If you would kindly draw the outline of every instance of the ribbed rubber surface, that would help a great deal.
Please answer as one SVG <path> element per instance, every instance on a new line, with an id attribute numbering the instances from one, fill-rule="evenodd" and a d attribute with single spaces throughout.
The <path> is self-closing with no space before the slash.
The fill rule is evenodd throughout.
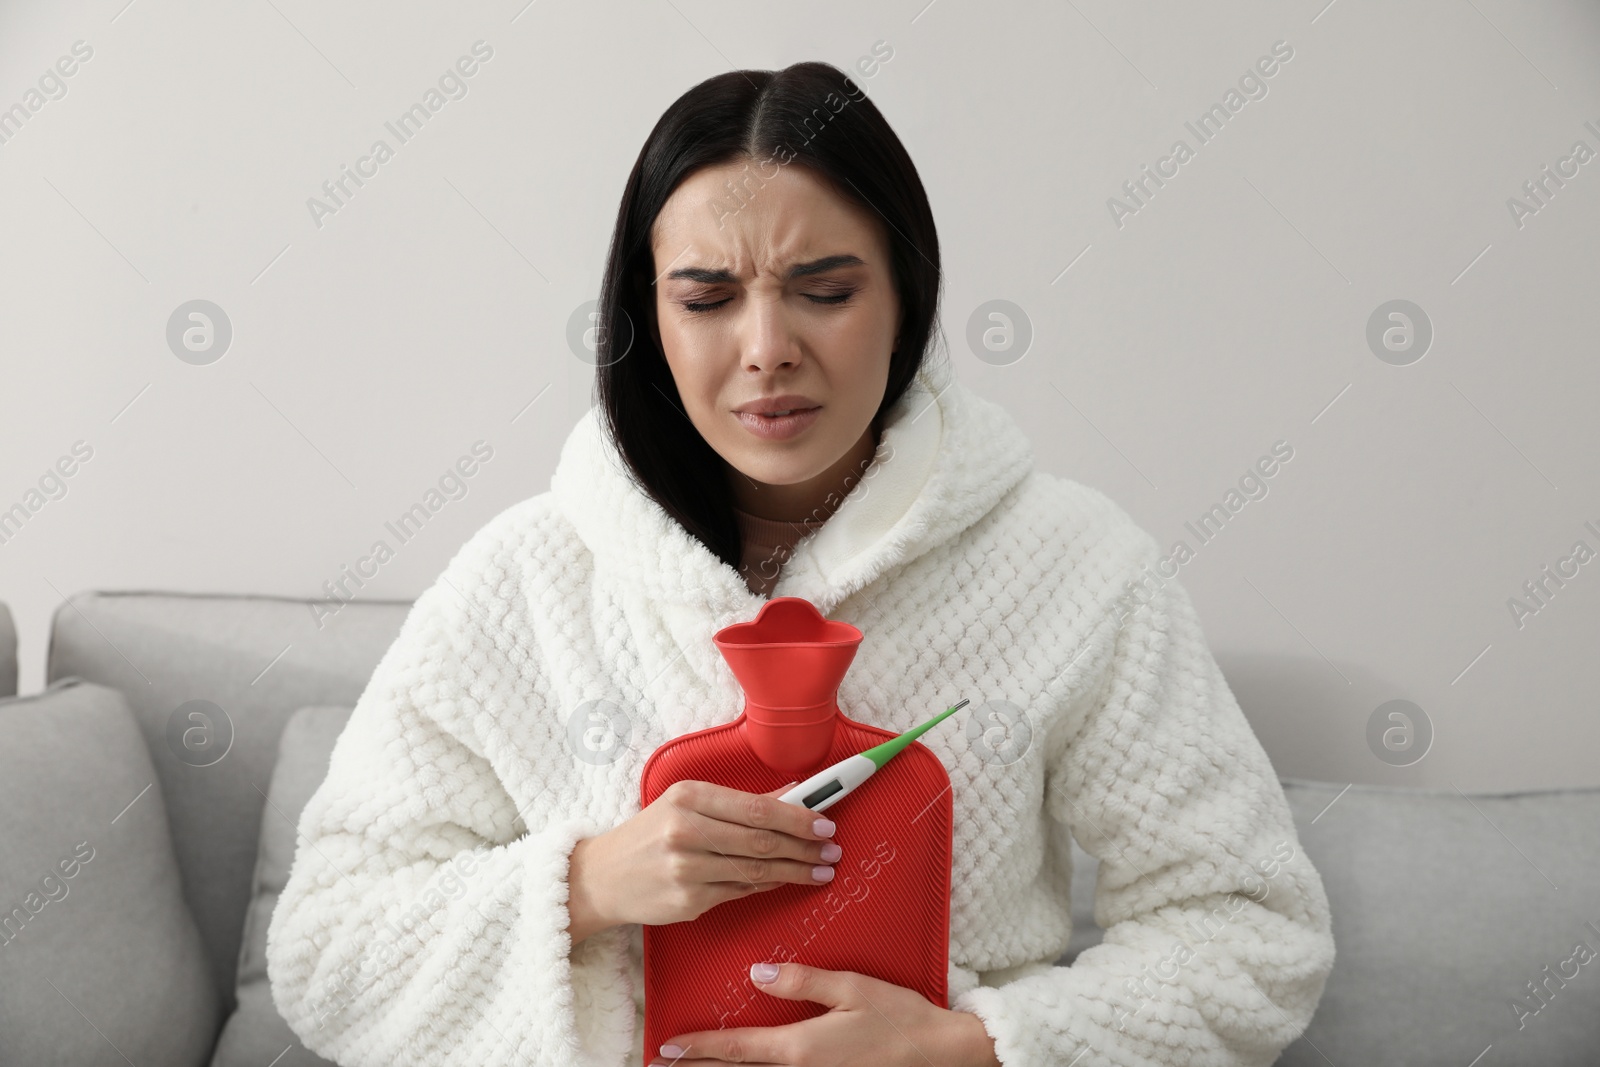
<path id="1" fill-rule="evenodd" d="M 834 838 L 844 850 L 832 882 L 813 886 L 790 884 L 719 904 L 692 921 L 643 928 L 645 991 L 645 1063 L 671 1037 L 697 1030 L 782 1025 L 825 1013 L 825 1006 L 767 995 L 748 976 L 751 963 L 795 961 L 829 969 L 854 971 L 918 991 L 936 1006 L 947 1008 L 948 938 L 953 809 L 947 772 L 934 754 L 915 741 L 860 787 L 822 813 L 837 824 Z M 744 734 L 745 715 L 733 722 L 673 739 L 654 752 L 642 771 L 641 804 L 647 806 L 677 780 L 703 780 L 754 793 L 769 792 L 897 735 L 840 716 L 829 755 L 804 774 L 784 776 L 757 760 Z"/>

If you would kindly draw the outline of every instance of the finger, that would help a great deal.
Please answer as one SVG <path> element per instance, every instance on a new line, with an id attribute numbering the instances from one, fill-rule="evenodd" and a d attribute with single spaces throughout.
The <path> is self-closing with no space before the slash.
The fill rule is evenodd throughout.
<path id="1" fill-rule="evenodd" d="M 812 843 L 802 842 L 774 831 L 756 831 L 711 819 L 694 811 L 679 809 L 679 826 L 669 832 L 671 843 L 681 856 L 684 866 L 679 873 L 686 881 L 705 884 L 732 882 L 754 884 L 769 882 L 810 885 L 821 885 L 832 881 L 835 872 L 832 863 L 821 857 L 832 856 L 835 861 L 843 855 L 840 847 L 833 842 Z M 781 855 L 742 856 L 738 839 L 742 834 L 766 834 L 765 852 L 775 848 L 788 852 L 815 853 L 795 860 Z M 730 899 L 737 894 L 725 893 L 721 899 Z"/>
<path id="2" fill-rule="evenodd" d="M 685 783 L 689 806 L 707 816 L 724 822 L 781 832 L 803 841 L 825 841 L 832 837 L 835 824 L 800 805 L 784 802 L 769 794 L 747 792 L 704 782 Z"/>
<path id="3" fill-rule="evenodd" d="M 767 982 L 758 978 L 757 969 L 763 964 L 752 964 L 750 976 L 756 988 L 770 995 L 790 1000 L 807 1001 L 823 1005 L 831 1010 L 861 1007 L 862 992 L 860 983 L 864 976 L 855 972 L 834 970 L 789 961 L 768 965 L 777 967 L 777 976 Z"/>
<path id="4" fill-rule="evenodd" d="M 699 843 L 705 851 L 741 862 L 745 860 L 793 860 L 809 865 L 833 865 L 842 859 L 842 846 L 831 840 L 803 840 L 772 828 L 760 828 L 718 820 L 691 810 L 683 815 L 699 833 Z M 759 875 L 745 874 L 753 880 L 761 880 Z"/>
<path id="5" fill-rule="evenodd" d="M 712 888 L 723 893 L 726 899 L 767 891 L 789 883 L 774 881 L 755 882 L 749 881 L 739 881 L 737 882 L 718 882 L 706 883 Z"/>
<path id="6" fill-rule="evenodd" d="M 691 858 L 688 865 L 689 876 L 695 880 L 708 883 L 729 882 L 759 883 L 776 882 L 809 885 L 820 885 L 833 881 L 836 869 L 830 864 L 783 858 L 757 857 L 703 852 Z"/>
<path id="7" fill-rule="evenodd" d="M 712 1031 L 699 1031 L 672 1037 L 660 1047 L 655 1058 L 675 1067 L 688 1067 L 695 1064 L 712 1064 L 729 1063 L 752 1067 L 757 1064 L 782 1065 L 794 1062 L 790 1055 L 792 1023 L 786 1026 L 730 1028 Z"/>
<path id="8" fill-rule="evenodd" d="M 711 907 L 733 900 L 749 898 L 782 886 L 794 884 L 785 882 L 760 882 L 741 881 L 737 882 L 713 882 L 705 884 L 705 888 L 713 893 Z"/>
<path id="9" fill-rule="evenodd" d="M 697 882 L 708 883 L 731 881 L 754 883 L 777 880 L 792 884 L 825 885 L 835 877 L 832 865 L 843 854 L 836 842 L 805 842 L 773 829 L 753 829 L 700 814 L 704 807 L 713 805 L 719 792 L 751 802 L 774 804 L 778 808 L 793 807 L 758 794 L 749 794 L 693 779 L 677 782 L 661 797 L 673 806 L 686 830 L 680 833 L 676 846 L 688 850 L 692 867 L 686 874 Z M 765 842 L 756 850 L 770 855 L 748 857 L 740 855 L 741 845 L 735 835 L 742 833 L 759 834 Z M 770 853 L 777 848 L 790 853 L 799 847 L 804 859 L 773 858 Z M 732 899 L 735 894 L 727 893 L 721 899 Z M 681 834 L 692 831 L 686 841 Z"/>
<path id="10" fill-rule="evenodd" d="M 747 1063 L 732 1065 L 723 1060 L 685 1057 L 673 1059 L 658 1057 L 650 1061 L 651 1067 L 790 1067 L 784 1064 L 762 1063 L 753 1064 Z"/>

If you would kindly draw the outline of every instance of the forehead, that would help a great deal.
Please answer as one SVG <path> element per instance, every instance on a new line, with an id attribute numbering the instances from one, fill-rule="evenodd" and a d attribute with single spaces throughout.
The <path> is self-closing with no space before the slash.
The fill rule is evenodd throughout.
<path id="1" fill-rule="evenodd" d="M 671 266 L 715 266 L 730 269 L 739 277 L 780 272 L 792 264 L 842 252 L 854 253 L 871 264 L 883 264 L 888 250 L 882 227 L 874 214 L 838 192 L 828 180 L 802 164 L 744 161 L 699 169 L 680 183 L 663 207 L 651 232 L 656 271 L 666 271 Z"/>

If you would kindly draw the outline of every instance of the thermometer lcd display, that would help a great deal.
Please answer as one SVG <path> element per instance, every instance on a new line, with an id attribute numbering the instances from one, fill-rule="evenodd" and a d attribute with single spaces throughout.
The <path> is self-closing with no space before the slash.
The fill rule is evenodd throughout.
<path id="1" fill-rule="evenodd" d="M 812 809 L 819 803 L 843 789 L 843 784 L 836 777 L 804 797 L 801 802 L 803 806 Z"/>

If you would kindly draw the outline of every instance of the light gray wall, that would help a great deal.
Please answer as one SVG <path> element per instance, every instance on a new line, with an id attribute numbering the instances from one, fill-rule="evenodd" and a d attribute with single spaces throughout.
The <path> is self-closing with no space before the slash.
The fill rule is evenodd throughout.
<path id="1" fill-rule="evenodd" d="M 1164 543 L 1187 540 L 1195 555 L 1180 567 L 1218 659 L 1281 773 L 1323 779 L 1497 788 L 1600 782 L 1596 637 L 1600 637 L 1600 562 L 1586 564 L 1519 626 L 1507 604 L 1581 542 L 1600 551 L 1595 300 L 1600 158 L 1584 164 L 1535 212 L 1516 218 L 1507 201 L 1582 143 L 1600 152 L 1600 6 L 1575 0 L 1348 0 L 1037 4 L 843 3 L 772 8 L 691 0 L 601 6 L 546 0 L 448 5 L 142 2 L 68 5 L 18 1 L 0 6 L 0 108 L 21 103 L 78 40 L 94 51 L 1 147 L 0 508 L 11 507 L 81 440 L 93 454 L 0 550 L 0 588 L 21 628 L 24 693 L 41 687 L 48 618 L 63 596 L 87 588 L 314 594 L 362 555 L 480 439 L 494 455 L 359 594 L 413 598 L 475 529 L 503 507 L 546 489 L 560 442 L 591 399 L 592 370 L 567 348 L 568 319 L 595 291 L 620 190 L 644 135 L 673 97 L 714 72 L 820 58 L 848 68 L 882 41 L 894 54 L 860 83 L 893 122 L 922 171 L 940 225 L 947 281 L 944 328 L 959 377 L 1012 410 L 1033 436 L 1042 467 L 1104 489 Z M 204 366 L 180 361 L 166 340 L 170 317 L 196 298 L 220 306 L 234 332 L 225 356 Z M 1375 758 L 1367 727 L 1392 699 L 1416 704 L 1435 732 L 1424 758 L 1398 768 Z M 408 144 L 384 128 L 481 39 L 494 53 Z M 1380 359 L 1368 340 L 1368 320 L 1392 299 L 1420 306 L 1435 334 L 1425 354 Z M 1293 454 L 1208 544 L 1186 529 L 1282 441 Z M 973 315 L 995 298 L 1017 305 L 1033 333 L 1029 348 L 977 355 L 966 340 Z M 314 223 L 306 202 L 382 137 L 396 152 L 336 214 Z M 1284 61 L 1203 146 L 1187 128 L 1279 43 Z M 1132 213 L 1107 205 L 1182 138 L 1195 152 Z"/>

